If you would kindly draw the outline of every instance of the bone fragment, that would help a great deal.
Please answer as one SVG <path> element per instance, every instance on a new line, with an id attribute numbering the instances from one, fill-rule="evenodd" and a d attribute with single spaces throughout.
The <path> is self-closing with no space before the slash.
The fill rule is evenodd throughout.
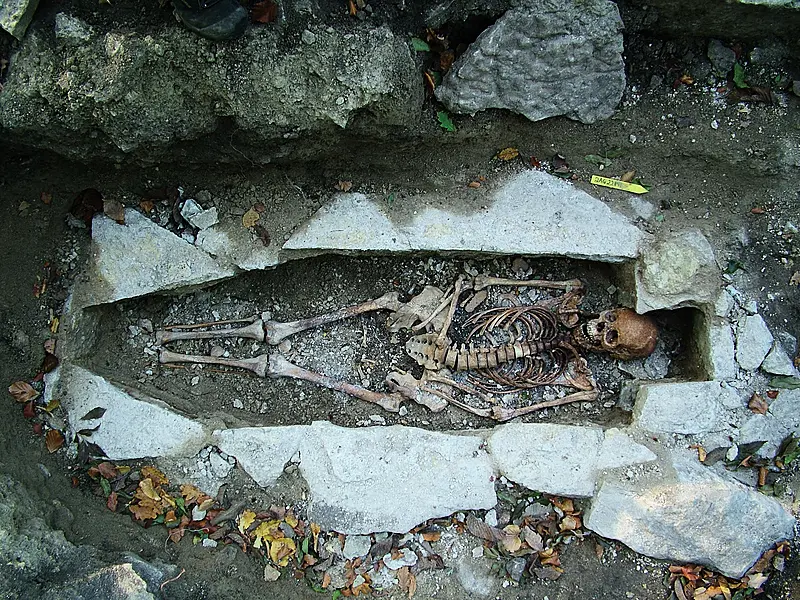
<path id="1" fill-rule="evenodd" d="M 325 324 L 345 319 L 362 313 L 380 310 L 387 310 L 396 311 L 401 307 L 396 291 L 384 295 L 379 298 L 356 305 L 340 309 L 327 314 L 287 323 L 269 321 L 265 323 L 266 341 L 272 345 L 277 345 L 285 338 L 294 334 Z"/>
<path id="2" fill-rule="evenodd" d="M 560 281 L 538 280 L 540 279 L 521 280 L 493 277 L 485 275 L 479 275 L 474 278 L 472 286 L 476 292 L 492 285 L 505 286 L 528 287 L 538 287 L 547 289 L 570 290 L 583 287 L 583 283 L 578 279 Z"/>
<path id="3" fill-rule="evenodd" d="M 163 345 L 174 341 L 218 338 L 248 338 L 263 342 L 265 337 L 263 320 L 258 319 L 249 325 L 238 328 L 229 328 L 206 331 L 167 331 L 161 330 L 157 331 L 155 335 L 157 345 Z"/>
<path id="4" fill-rule="evenodd" d="M 451 302 L 445 321 L 440 331 L 436 342 L 437 346 L 442 346 L 446 345 L 447 334 L 452 323 L 452 321 L 457 305 L 458 307 L 459 298 L 463 290 L 464 280 L 460 275 L 455 284 Z"/>
<path id="5" fill-rule="evenodd" d="M 433 311 L 429 316 L 418 324 L 412 327 L 412 331 L 416 332 L 423 329 L 437 317 L 452 301 L 452 296 L 450 293 L 451 289 L 448 289 L 443 296 L 443 300 L 441 302 Z"/>
<path id="6" fill-rule="evenodd" d="M 464 307 L 466 313 L 470 313 L 474 312 L 486 299 L 488 295 L 487 290 L 480 290 L 471 297 L 466 303 Z"/>
<path id="7" fill-rule="evenodd" d="M 253 372 L 260 377 L 266 377 L 269 364 L 269 355 L 263 354 L 252 358 L 244 359 L 237 359 L 199 355 L 182 354 L 169 351 L 165 349 L 161 349 L 159 356 L 159 361 L 161 364 L 186 363 L 205 364 L 226 366 L 245 369 Z"/>
<path id="8" fill-rule="evenodd" d="M 390 412 L 399 412 L 402 397 L 397 394 L 386 394 L 372 391 L 362 387 L 339 381 L 324 375 L 307 370 L 291 363 L 279 354 L 273 354 L 269 361 L 269 377 L 288 377 L 305 380 L 320 386 L 342 392 L 368 402 L 376 404 Z"/>
<path id="9" fill-rule="evenodd" d="M 407 399 L 427 407 L 431 412 L 440 412 L 445 409 L 450 400 L 450 396 L 444 397 L 436 390 L 431 389 L 425 386 L 422 381 L 415 378 L 409 373 L 391 372 L 386 376 L 386 382 L 390 389 L 398 393 Z"/>

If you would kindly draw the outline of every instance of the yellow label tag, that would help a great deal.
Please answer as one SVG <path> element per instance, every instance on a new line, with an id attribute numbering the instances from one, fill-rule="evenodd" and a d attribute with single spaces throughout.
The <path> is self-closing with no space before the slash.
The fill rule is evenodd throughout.
<path id="1" fill-rule="evenodd" d="M 593 175 L 590 181 L 592 184 L 621 190 L 639 194 L 647 193 L 649 190 L 638 184 L 628 183 L 616 179 L 608 178 L 596 175 Z"/>

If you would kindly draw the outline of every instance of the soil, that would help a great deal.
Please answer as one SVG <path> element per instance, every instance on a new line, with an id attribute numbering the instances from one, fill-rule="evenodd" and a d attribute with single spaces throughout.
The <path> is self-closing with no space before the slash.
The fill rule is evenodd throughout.
<path id="1" fill-rule="evenodd" d="M 8 152 L 0 168 L 0 312 L 0 382 L 31 378 L 40 367 L 52 317 L 61 313 L 69 285 L 88 258 L 89 232 L 69 226 L 67 215 L 77 193 L 89 187 L 136 207 L 147 188 L 182 185 L 190 197 L 206 190 L 221 211 L 241 210 L 260 202 L 301 217 L 310 215 L 329 197 L 338 181 L 352 181 L 355 191 L 390 195 L 401 211 L 411 195 L 485 177 L 485 192 L 512 173 L 529 167 L 532 156 L 546 168 L 556 153 L 566 157 L 578 186 L 634 218 L 650 233 L 696 227 L 706 234 L 734 286 L 757 304 L 772 330 L 800 337 L 798 285 L 789 281 L 798 268 L 800 181 L 797 166 L 775 149 L 797 141 L 800 118 L 798 98 L 779 90 L 775 104 L 728 102 L 715 84 L 671 85 L 683 73 L 705 69 L 701 42 L 626 39 L 630 81 L 626 95 L 615 117 L 590 126 L 559 119 L 536 123 L 495 111 L 456 119 L 457 134 L 432 141 L 383 140 L 368 148 L 344 136 L 340 152 L 323 162 L 277 164 L 257 168 L 246 159 L 218 168 L 165 165 L 145 167 L 73 164 L 45 153 Z M 144 318 L 156 326 L 258 316 L 285 321 L 311 316 L 398 290 L 404 300 L 430 284 L 446 289 L 466 266 L 494 275 L 516 276 L 514 257 L 328 257 L 304 260 L 261 273 L 252 273 L 191 294 L 140 299 L 103 310 L 100 350 L 87 361 L 101 374 L 160 396 L 166 391 L 174 405 L 191 416 L 212 415 L 229 422 L 276 425 L 326 419 L 341 425 L 360 426 L 379 413 L 388 424 L 403 423 L 433 429 L 491 428 L 492 422 L 451 410 L 436 415 L 413 405 L 402 418 L 304 382 L 269 380 L 209 368 L 161 368 L 146 350 L 153 338 L 141 325 Z M 22 482 L 40 502 L 41 515 L 75 543 L 91 545 L 111 561 L 126 551 L 175 564 L 187 572 L 164 590 L 166 598 L 322 597 L 287 575 L 270 585 L 263 581 L 263 565 L 234 548 L 210 550 L 190 543 L 165 544 L 166 532 L 157 526 L 145 530 L 123 514 L 113 514 L 91 489 L 71 487 L 71 460 L 62 452 L 49 454 L 18 406 L 9 398 L 0 403 L 0 469 Z M 600 561 L 590 540 L 568 546 L 561 559 L 565 574 L 556 582 L 536 582 L 501 588 L 499 598 L 634 598 L 652 600 L 666 598 L 666 566 L 611 543 Z M 389 334 L 380 315 L 370 315 L 293 336 L 289 358 L 308 368 L 380 390 L 389 366 L 416 369 L 403 350 L 405 338 Z M 625 423 L 630 416 L 618 406 L 620 385 L 629 378 L 609 359 L 594 355 L 589 362 L 604 396 L 596 403 L 565 406 L 525 418 L 551 422 L 611 425 Z M 534 278 L 581 278 L 588 283 L 587 310 L 599 310 L 617 302 L 609 287 L 625 288 L 621 273 L 604 265 L 525 257 Z M 77 2 L 97 26 L 161 27 L 170 14 L 153 3 L 121 2 L 111 6 Z M 658 314 L 665 333 L 663 350 L 672 360 L 672 376 L 692 378 L 691 358 L 687 359 L 690 313 Z M 652 190 L 643 200 L 587 184 L 597 167 L 583 158 L 591 153 L 612 157 L 604 173 L 616 176 L 633 169 Z M 266 495 L 239 475 L 231 490 L 255 503 L 294 502 L 298 484 L 289 473 L 278 491 Z M 800 598 L 800 562 L 793 555 L 785 572 L 768 585 L 766 598 Z M 445 572 L 421 580 L 418 598 L 462 598 L 465 594 Z M 222 347 L 239 359 L 273 349 L 234 341 Z M 789 71 L 779 62 L 752 69 L 753 77 L 769 82 Z M 507 163 L 493 158 L 500 148 L 519 147 L 523 158 Z M 800 475 L 795 467 L 782 476 L 786 486 L 800 492 Z M 181 352 L 210 353 L 210 342 L 180 345 Z M 290 231 L 275 230 L 270 243 L 281 244 Z M 58 3 L 44 2 L 46 16 Z"/>

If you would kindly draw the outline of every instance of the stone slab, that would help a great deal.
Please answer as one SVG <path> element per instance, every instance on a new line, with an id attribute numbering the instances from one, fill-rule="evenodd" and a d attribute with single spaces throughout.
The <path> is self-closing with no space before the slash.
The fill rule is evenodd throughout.
<path id="1" fill-rule="evenodd" d="M 780 390 L 778 397 L 774 400 L 767 400 L 769 407 L 766 414 L 749 414 L 741 424 L 736 433 L 736 442 L 742 444 L 757 441 L 764 441 L 768 442 L 758 451 L 759 456 L 770 457 L 775 456 L 783 440 L 791 433 L 800 436 L 800 389 L 793 390 Z"/>
<path id="2" fill-rule="evenodd" d="M 718 318 L 701 326 L 697 341 L 698 348 L 706 374 L 710 379 L 721 381 L 735 379 L 738 372 L 735 356 L 735 342 L 733 332 L 727 320 Z"/>
<path id="3" fill-rule="evenodd" d="M 221 451 L 236 458 L 239 465 L 262 487 L 272 487 L 282 473 L 286 464 L 311 441 L 309 426 L 294 425 L 277 427 L 248 427 L 213 431 L 212 441 Z"/>
<path id="4" fill-rule="evenodd" d="M 777 501 L 738 483 L 726 480 L 696 461 L 696 456 L 673 455 L 666 475 L 642 482 L 623 481 L 614 477 L 603 480 L 584 521 L 585 525 L 599 535 L 621 541 L 635 551 L 653 558 L 706 565 L 729 577 L 740 578 L 765 550 L 778 541 L 793 538 L 795 520 Z"/>
<path id="5" fill-rule="evenodd" d="M 588 497 L 593 496 L 599 469 L 610 469 L 652 460 L 657 457 L 646 448 L 635 442 L 618 430 L 610 430 L 606 434 L 599 428 L 544 424 L 508 424 L 496 428 L 488 438 L 488 448 L 497 471 L 511 480 L 532 490 L 553 494 L 575 497 Z"/>
<path id="6" fill-rule="evenodd" d="M 485 451 L 481 447 L 483 438 L 431 432 L 415 428 L 399 426 L 350 429 L 336 426 L 326 422 L 316 422 L 310 426 L 312 440 L 301 451 L 300 470 L 308 485 L 310 496 L 309 519 L 318 523 L 324 529 L 349 534 L 364 534 L 383 531 L 404 533 L 429 518 L 445 516 L 460 510 L 492 508 L 496 503 L 491 464 Z"/>
<path id="7" fill-rule="evenodd" d="M 136 297 L 152 293 L 208 284 L 231 277 L 236 273 L 234 269 L 220 265 L 206 253 L 169 231 L 157 225 L 133 209 L 125 209 L 125 224 L 121 225 L 103 215 L 95 216 L 92 227 L 92 252 L 86 281 L 81 283 L 75 294 L 74 302 L 78 308 Z"/>
<path id="8" fill-rule="evenodd" d="M 636 311 L 642 313 L 662 309 L 671 309 L 687 306 L 701 307 L 714 304 L 718 297 L 721 280 L 719 270 L 716 264 L 712 247 L 699 230 L 690 229 L 685 231 L 673 232 L 658 240 L 644 251 L 636 271 Z"/>
<path id="9" fill-rule="evenodd" d="M 737 395 L 734 390 L 721 386 L 719 382 L 707 381 L 703 382 L 647 383 L 640 386 L 636 398 L 634 410 L 633 426 L 642 430 L 655 433 L 701 434 L 718 430 L 723 426 L 722 419 L 726 405 L 732 404 Z"/>
<path id="10" fill-rule="evenodd" d="M 792 360 L 779 342 L 775 340 L 771 349 L 765 358 L 761 365 L 761 369 L 766 372 L 771 374 L 798 377 L 798 372 L 794 365 Z"/>
<path id="11" fill-rule="evenodd" d="M 194 245 L 215 258 L 221 263 L 234 266 L 240 269 L 250 270 L 266 269 L 280 264 L 280 246 L 276 244 L 265 247 L 260 238 L 251 233 L 249 229 L 243 227 L 240 220 L 237 222 L 225 221 L 217 225 L 200 231 Z"/>
<path id="12" fill-rule="evenodd" d="M 177 413 L 158 400 L 141 395 L 136 397 L 103 378 L 77 366 L 63 365 L 57 370 L 58 375 L 50 379 L 47 385 L 48 393 L 60 399 L 68 417 L 71 438 L 77 431 L 99 427 L 91 434 L 90 441 L 102 448 L 110 460 L 124 460 L 149 457 L 187 457 L 195 455 L 205 444 L 207 436 L 203 425 Z M 96 408 L 103 408 L 106 412 L 99 418 L 91 419 L 82 418 Z"/>
<path id="13" fill-rule="evenodd" d="M 608 262 L 618 262 L 636 257 L 644 234 L 625 217 L 613 211 L 601 201 L 554 176 L 538 171 L 527 171 L 511 178 L 489 197 L 471 209 L 447 209 L 436 206 L 425 206 L 425 198 L 409 200 L 406 204 L 415 208 L 415 214 L 394 215 L 385 201 L 360 194 L 338 194 L 322 208 L 285 243 L 284 251 L 300 253 L 331 251 L 368 252 L 450 251 L 553 256 L 559 256 Z M 613 231 L 615 235 L 597 235 L 601 231 Z"/>
<path id="14" fill-rule="evenodd" d="M 578 3 L 568 0 L 542 0 L 534 6 L 525 4 L 511 8 L 473 42 L 459 58 L 436 89 L 436 96 L 452 112 L 472 114 L 490 108 L 505 108 L 521 114 L 534 121 L 561 115 L 587 123 L 610 117 L 622 96 L 625 86 L 622 31 L 623 25 L 615 4 L 606 0 L 588 0 Z"/>
<path id="15" fill-rule="evenodd" d="M 752 371 L 758 369 L 772 347 L 774 339 L 765 322 L 759 314 L 743 316 L 737 323 L 736 334 L 736 360 L 741 368 Z"/>
<path id="16" fill-rule="evenodd" d="M 6 31 L 18 40 L 22 40 L 28 27 L 39 4 L 39 0 L 3 0 L 0 4 L 0 27 Z"/>

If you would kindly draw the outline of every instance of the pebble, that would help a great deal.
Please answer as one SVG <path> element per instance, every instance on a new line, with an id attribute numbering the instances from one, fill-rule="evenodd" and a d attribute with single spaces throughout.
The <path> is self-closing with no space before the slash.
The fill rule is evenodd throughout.
<path id="1" fill-rule="evenodd" d="M 244 409 L 244 405 L 242 401 L 242 400 L 237 398 L 233 400 L 233 407 L 236 409 Z"/>
<path id="2" fill-rule="evenodd" d="M 197 376 L 192 377 L 190 384 L 193 386 L 199 384 L 200 378 L 200 377 L 196 375 Z"/>
<path id="3" fill-rule="evenodd" d="M 202 546 L 208 548 L 214 548 L 218 545 L 218 541 L 208 538 L 202 540 Z"/>
<path id="4" fill-rule="evenodd" d="M 496 527 L 498 523 L 497 516 L 495 509 L 490 509 L 486 514 L 484 518 L 484 522 L 491 527 Z"/>
<path id="5" fill-rule="evenodd" d="M 213 357 L 220 357 L 224 355 L 225 351 L 222 347 L 215 345 L 211 347 L 210 351 L 210 355 Z"/>
<path id="6" fill-rule="evenodd" d="M 380 415 L 370 415 L 369 417 L 370 421 L 379 425 L 386 425 L 386 421 L 384 417 Z"/>

